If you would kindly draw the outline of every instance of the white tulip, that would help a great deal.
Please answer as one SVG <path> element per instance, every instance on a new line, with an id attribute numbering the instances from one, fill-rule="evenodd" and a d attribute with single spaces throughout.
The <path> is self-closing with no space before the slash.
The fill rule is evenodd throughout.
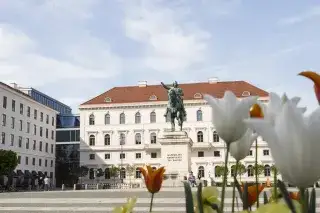
<path id="1" fill-rule="evenodd" d="M 246 119 L 245 123 L 253 129 L 267 141 L 276 165 L 280 172 L 283 178 L 293 185 L 300 187 L 307 187 L 311 185 L 315 182 L 320 179 L 320 169 L 318 169 L 320 162 L 319 154 L 320 146 L 319 137 L 320 139 L 320 107 L 316 110 L 308 117 L 304 117 L 300 109 L 296 107 L 296 104 L 291 101 L 287 101 L 282 108 L 275 118 L 274 126 L 271 121 L 266 119 Z"/>
<path id="2" fill-rule="evenodd" d="M 243 121 L 244 119 L 249 117 L 249 111 L 253 104 L 255 104 L 257 100 L 257 97 L 249 97 L 238 100 L 236 96 L 230 91 L 226 91 L 222 99 L 218 99 L 206 94 L 205 93 L 204 98 L 209 104 L 212 108 L 213 116 L 213 124 L 217 132 L 222 139 L 228 144 L 238 140 L 244 135 L 248 128 Z"/>
<path id="3" fill-rule="evenodd" d="M 248 129 L 246 133 L 245 133 L 243 137 L 235 142 L 231 143 L 230 148 L 230 154 L 238 161 L 242 160 L 243 159 L 247 156 L 249 155 L 250 149 L 252 146 L 253 142 L 257 139 L 258 135 L 259 134 L 253 133 L 254 132 L 250 129 Z"/>
<path id="4" fill-rule="evenodd" d="M 267 105 L 263 104 L 260 104 L 260 107 L 261 105 L 264 116 L 264 118 L 271 121 L 273 124 L 275 120 L 275 118 L 282 109 L 282 108 L 287 101 L 291 101 L 295 106 L 297 106 L 301 99 L 300 97 L 294 97 L 291 99 L 288 98 L 286 94 L 283 94 L 282 97 L 279 96 L 275 93 L 271 93 L 273 92 L 269 93 L 269 102 Z M 306 108 L 304 107 L 302 108 L 298 108 L 301 113 L 304 113 L 306 110 Z"/>

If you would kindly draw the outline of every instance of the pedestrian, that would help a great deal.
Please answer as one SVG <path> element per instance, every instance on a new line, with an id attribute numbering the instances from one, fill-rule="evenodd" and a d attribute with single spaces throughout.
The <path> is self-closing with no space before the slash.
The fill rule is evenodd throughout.
<path id="1" fill-rule="evenodd" d="M 47 176 L 45 176 L 44 181 L 44 190 L 47 191 L 49 190 L 49 184 L 50 180 L 49 179 Z"/>

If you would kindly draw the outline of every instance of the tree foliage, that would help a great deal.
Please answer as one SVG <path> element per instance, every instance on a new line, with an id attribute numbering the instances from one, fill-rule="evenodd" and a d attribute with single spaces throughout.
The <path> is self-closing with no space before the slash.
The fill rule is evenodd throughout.
<path id="1" fill-rule="evenodd" d="M 101 177 L 104 176 L 104 172 L 102 168 L 99 168 L 97 171 L 97 177 Z"/>
<path id="2" fill-rule="evenodd" d="M 215 172 L 216 176 L 220 176 L 219 177 L 224 175 L 225 166 L 223 165 L 219 166 L 216 166 L 215 168 Z M 229 174 L 229 170 L 227 167 L 227 176 Z"/>
<path id="3" fill-rule="evenodd" d="M 13 151 L 9 150 L 6 150 L 0 149 L 0 175 L 7 175 L 14 171 L 18 164 L 18 160 L 17 153 Z"/>
<path id="4" fill-rule="evenodd" d="M 89 168 L 85 166 L 81 166 L 80 168 L 79 175 L 80 177 L 84 177 L 88 175 L 89 169 Z"/>
<path id="5" fill-rule="evenodd" d="M 237 173 L 241 176 L 247 172 L 247 170 L 245 166 L 243 166 L 245 165 L 241 163 L 243 162 L 239 162 L 238 167 L 238 169 Z"/>
<path id="6" fill-rule="evenodd" d="M 264 172 L 264 167 L 265 169 L 264 165 L 258 164 L 257 165 L 257 174 L 258 176 L 263 174 Z M 253 169 L 254 175 L 256 172 L 255 166 L 254 165 Z"/>

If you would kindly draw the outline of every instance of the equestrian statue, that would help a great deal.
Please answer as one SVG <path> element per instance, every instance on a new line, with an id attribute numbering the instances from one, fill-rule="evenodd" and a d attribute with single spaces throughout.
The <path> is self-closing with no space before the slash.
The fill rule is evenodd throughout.
<path id="1" fill-rule="evenodd" d="M 168 102 L 166 110 L 166 112 L 164 115 L 167 119 L 169 115 L 170 117 L 171 127 L 171 131 L 175 131 L 175 119 L 177 119 L 179 127 L 180 127 L 180 131 L 182 131 L 183 121 L 185 120 L 186 116 L 187 115 L 184 107 L 183 98 L 184 94 L 182 89 L 180 88 L 179 87 L 177 81 L 175 81 L 172 86 L 168 86 L 161 82 L 162 86 L 167 90 L 168 96 Z"/>

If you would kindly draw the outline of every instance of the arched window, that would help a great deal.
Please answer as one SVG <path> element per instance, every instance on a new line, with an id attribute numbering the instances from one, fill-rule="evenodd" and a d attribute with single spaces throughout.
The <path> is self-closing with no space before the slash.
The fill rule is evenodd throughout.
<path id="1" fill-rule="evenodd" d="M 94 135 L 90 135 L 89 138 L 89 145 L 91 146 L 95 146 L 95 136 Z"/>
<path id="2" fill-rule="evenodd" d="M 121 168 L 120 171 L 120 178 L 122 179 L 126 179 L 126 172 L 125 168 Z"/>
<path id="3" fill-rule="evenodd" d="M 158 169 L 156 167 L 152 167 L 153 171 L 154 171 Z"/>
<path id="4" fill-rule="evenodd" d="M 200 130 L 197 134 L 197 142 L 203 142 L 203 132 L 201 131 Z"/>
<path id="5" fill-rule="evenodd" d="M 89 125 L 95 125 L 95 117 L 92 113 L 89 117 Z"/>
<path id="6" fill-rule="evenodd" d="M 137 168 L 135 172 L 135 177 L 136 179 L 141 178 L 141 173 L 140 169 Z"/>
<path id="7" fill-rule="evenodd" d="M 202 110 L 199 109 L 197 112 L 197 121 L 202 121 Z"/>
<path id="8" fill-rule="evenodd" d="M 221 177 L 221 175 L 219 171 L 219 167 L 221 166 L 215 166 L 215 177 Z"/>
<path id="9" fill-rule="evenodd" d="M 105 179 L 110 179 L 111 177 L 110 172 L 110 168 L 106 168 L 105 171 Z"/>
<path id="10" fill-rule="evenodd" d="M 125 115 L 126 114 L 122 113 L 120 115 L 120 124 L 125 124 Z"/>
<path id="11" fill-rule="evenodd" d="M 215 130 L 213 133 L 213 142 L 219 142 L 219 136 L 217 132 Z"/>
<path id="12" fill-rule="evenodd" d="M 199 166 L 198 171 L 198 177 L 201 176 L 199 177 L 204 178 L 205 174 L 204 176 L 204 167 L 203 166 Z"/>
<path id="13" fill-rule="evenodd" d="M 93 168 L 92 167 L 89 171 L 89 179 L 94 179 L 95 178 L 95 174 L 93 173 L 95 173 Z"/>
<path id="14" fill-rule="evenodd" d="M 253 167 L 252 165 L 249 165 L 247 169 L 248 177 L 254 176 L 254 172 Z"/>
<path id="15" fill-rule="evenodd" d="M 140 124 L 141 122 L 141 115 L 138 111 L 135 115 L 135 122 L 136 124 Z"/>
<path id="16" fill-rule="evenodd" d="M 105 116 L 105 125 L 111 124 L 110 123 L 110 116 L 108 112 Z"/>
<path id="17" fill-rule="evenodd" d="M 124 145 L 126 142 L 126 137 L 124 133 L 121 133 L 120 136 L 120 145 Z"/>
<path id="18" fill-rule="evenodd" d="M 150 123 L 156 123 L 156 113 L 155 112 L 151 112 L 150 115 Z"/>
<path id="19" fill-rule="evenodd" d="M 156 132 L 155 134 L 154 132 L 150 134 L 150 138 L 151 144 L 156 144 L 157 141 L 157 137 Z"/>
<path id="20" fill-rule="evenodd" d="M 234 177 L 235 173 L 235 165 L 232 165 L 231 168 L 231 177 Z"/>
<path id="21" fill-rule="evenodd" d="M 106 146 L 109 146 L 111 142 L 111 139 L 109 134 L 106 134 L 104 138 L 104 142 Z"/>
<path id="22" fill-rule="evenodd" d="M 135 144 L 141 144 L 141 134 L 140 133 L 136 133 L 135 138 Z"/>
<path id="23" fill-rule="evenodd" d="M 264 175 L 267 177 L 269 177 L 271 173 L 271 167 L 269 165 L 265 165 L 264 170 Z"/>

